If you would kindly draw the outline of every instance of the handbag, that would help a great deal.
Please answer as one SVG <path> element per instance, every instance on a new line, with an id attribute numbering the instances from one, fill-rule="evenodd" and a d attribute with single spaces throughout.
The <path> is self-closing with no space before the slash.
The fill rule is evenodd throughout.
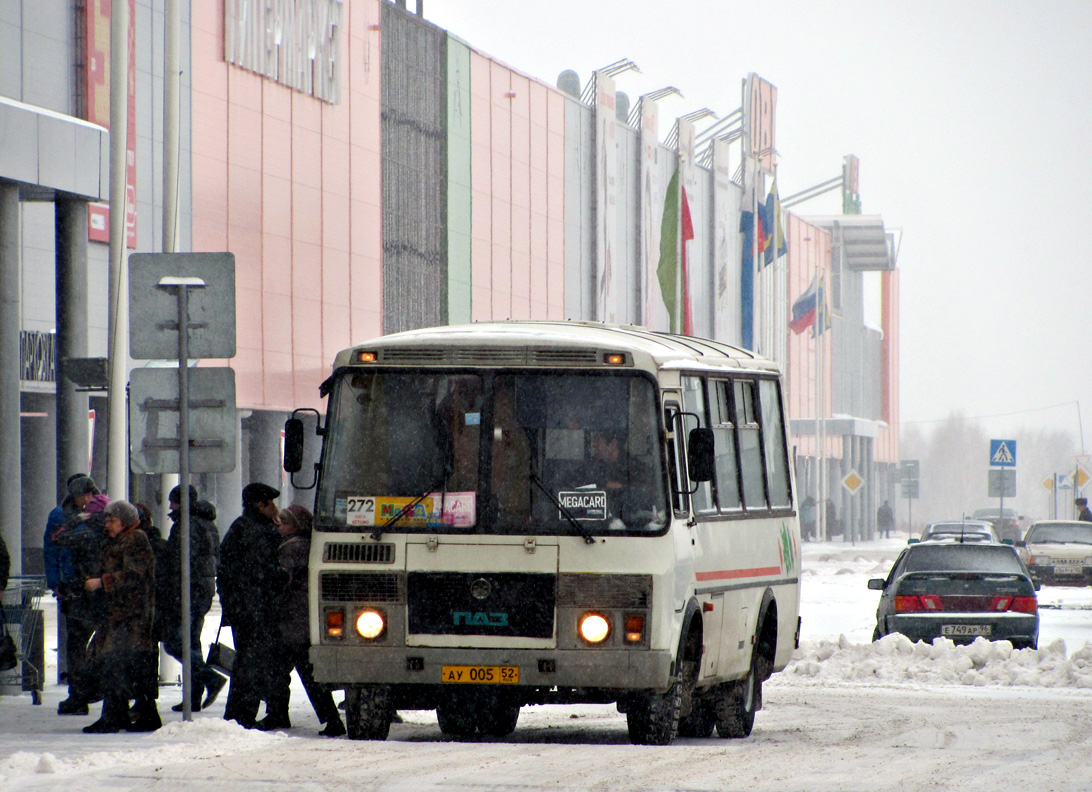
<path id="1" fill-rule="evenodd" d="M 8 632 L 6 622 L 3 618 L 2 610 L 0 610 L 0 672 L 8 671 L 16 667 L 18 663 L 18 654 L 16 645 L 14 640 Z"/>
<path id="2" fill-rule="evenodd" d="M 210 645 L 206 662 L 208 666 L 221 673 L 227 676 L 231 675 L 236 653 L 233 648 L 219 642 L 219 636 L 223 625 L 222 621 L 217 631 L 216 642 Z"/>

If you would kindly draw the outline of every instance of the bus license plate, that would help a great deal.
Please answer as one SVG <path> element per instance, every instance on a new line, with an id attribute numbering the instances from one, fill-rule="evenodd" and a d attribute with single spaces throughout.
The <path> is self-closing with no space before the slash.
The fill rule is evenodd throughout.
<path id="1" fill-rule="evenodd" d="M 442 666 L 441 673 L 442 682 L 446 683 L 469 684 L 519 684 L 520 670 L 518 666 Z"/>
<path id="2" fill-rule="evenodd" d="M 942 625 L 942 635 L 947 636 L 986 636 L 991 635 L 992 629 L 992 625 L 987 624 L 983 625 Z"/>

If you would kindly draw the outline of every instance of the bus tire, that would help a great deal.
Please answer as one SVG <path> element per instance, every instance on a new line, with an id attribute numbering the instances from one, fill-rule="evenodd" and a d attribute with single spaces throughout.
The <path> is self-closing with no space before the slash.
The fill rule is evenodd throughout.
<path id="1" fill-rule="evenodd" d="M 459 699 L 446 699 L 438 703 L 436 711 L 438 724 L 441 732 L 446 735 L 456 737 L 469 737 L 475 733 L 477 725 L 476 710 L 468 706 L 466 701 Z"/>
<path id="2" fill-rule="evenodd" d="M 698 661 L 682 661 L 682 676 L 684 681 L 681 691 L 681 703 L 680 712 L 686 711 L 686 715 L 679 715 L 678 736 L 692 738 L 708 738 L 712 733 L 716 721 L 713 703 L 709 697 L 695 688 L 699 671 Z"/>
<path id="3" fill-rule="evenodd" d="M 393 708 L 390 687 L 383 685 L 350 686 L 346 691 L 346 727 L 349 740 L 385 740 L 388 735 L 393 713 Z"/>
<path id="4" fill-rule="evenodd" d="M 717 734 L 722 738 L 743 738 L 749 736 L 752 731 L 756 712 L 761 705 L 761 690 L 762 680 L 758 670 L 758 652 L 754 651 L 752 659 L 751 667 L 746 677 L 738 682 L 724 687 L 716 703 L 715 713 Z"/>
<path id="5" fill-rule="evenodd" d="M 628 732 L 631 743 L 643 745 L 670 745 L 678 732 L 681 701 L 682 675 L 677 671 L 668 691 L 662 693 L 648 692 L 633 699 L 627 706 L 626 712 Z"/>
<path id="6" fill-rule="evenodd" d="M 479 731 L 485 736 L 501 738 L 509 735 L 515 730 L 520 712 L 520 705 L 498 702 L 495 707 L 484 710 L 479 714 L 478 725 Z"/>

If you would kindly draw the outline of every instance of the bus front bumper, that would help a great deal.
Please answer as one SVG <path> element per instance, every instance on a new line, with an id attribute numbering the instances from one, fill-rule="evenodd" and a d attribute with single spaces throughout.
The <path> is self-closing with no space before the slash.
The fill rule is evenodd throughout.
<path id="1" fill-rule="evenodd" d="M 316 681 L 339 686 L 354 684 L 411 684 L 436 685 L 445 683 L 443 672 L 444 667 L 483 668 L 519 668 L 519 686 L 548 687 L 648 689 L 667 689 L 671 680 L 673 657 L 666 651 L 633 650 L 470 649 L 464 648 L 327 646 L 311 647 L 310 655 Z"/>

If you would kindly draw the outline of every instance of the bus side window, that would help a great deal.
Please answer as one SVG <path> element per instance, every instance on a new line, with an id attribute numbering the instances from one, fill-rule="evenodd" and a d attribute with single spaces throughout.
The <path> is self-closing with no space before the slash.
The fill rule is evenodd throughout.
<path id="1" fill-rule="evenodd" d="M 683 377 L 683 408 L 685 412 L 697 416 L 697 423 L 691 415 L 686 416 L 680 433 L 688 438 L 690 429 L 708 426 L 704 383 L 701 377 Z M 716 512 L 716 507 L 713 502 L 711 482 L 687 483 L 686 490 L 694 489 L 691 500 L 695 513 L 703 513 Z"/>
<path id="2" fill-rule="evenodd" d="M 685 457 L 683 435 L 683 425 L 680 406 L 675 402 L 664 402 L 664 424 L 668 434 L 667 443 L 669 474 L 671 485 L 671 493 L 672 507 L 676 513 L 687 513 L 687 498 L 689 490 L 684 466 Z"/>
<path id="3" fill-rule="evenodd" d="M 781 410 L 780 391 L 777 381 L 764 379 L 759 381 L 759 393 L 761 409 L 761 426 L 767 477 L 769 488 L 769 501 L 772 508 L 786 508 L 791 506 L 791 498 L 787 448 Z"/>
<path id="4" fill-rule="evenodd" d="M 721 512 L 739 511 L 742 505 L 740 490 L 735 429 L 731 411 L 731 381 L 717 380 L 710 383 L 711 397 L 710 404 L 715 442 L 716 466 L 716 497 Z"/>
<path id="5" fill-rule="evenodd" d="M 734 394 L 735 422 L 739 439 L 744 505 L 748 510 L 766 509 L 765 473 L 762 455 L 761 438 L 756 395 L 755 380 L 735 379 L 734 384 Z"/>

